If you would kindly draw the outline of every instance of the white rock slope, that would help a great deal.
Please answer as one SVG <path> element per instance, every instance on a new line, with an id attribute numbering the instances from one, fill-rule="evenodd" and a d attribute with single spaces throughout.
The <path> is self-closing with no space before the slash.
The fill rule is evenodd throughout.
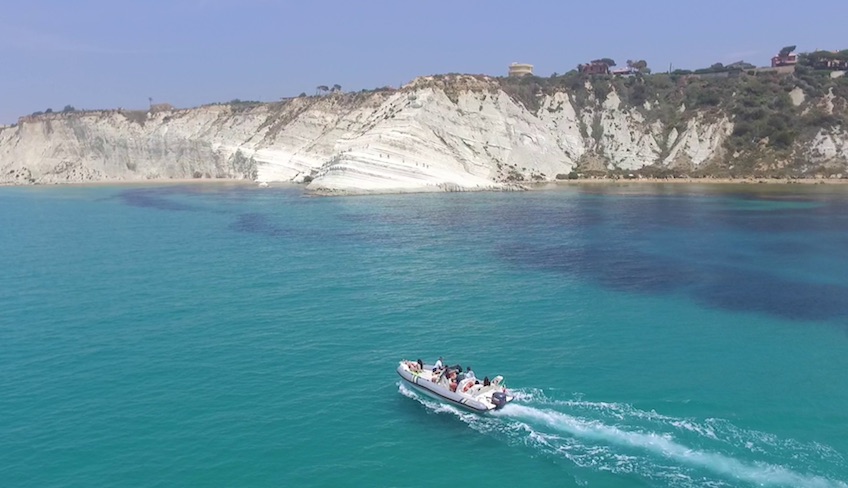
<path id="1" fill-rule="evenodd" d="M 213 106 L 156 113 L 105 111 L 47 115 L 22 119 L 16 126 L 0 128 L 0 183 L 23 184 L 191 178 L 246 179 L 264 181 L 308 181 L 311 189 L 328 192 L 384 192 L 504 189 L 521 182 L 553 180 L 558 174 L 567 174 L 586 158 L 602 161 L 607 168 L 633 169 L 652 164 L 698 166 L 720 158 L 724 140 L 734 127 L 728 118 L 693 115 L 682 130 L 664 127 L 660 121 L 648 122 L 639 110 L 623 107 L 614 91 L 591 109 L 577 110 L 569 93 L 561 92 L 539 97 L 539 108 L 534 114 L 501 90 L 492 80 L 461 76 L 447 83 L 443 79 L 421 78 L 400 90 L 303 98 L 256 106 Z M 845 157 L 843 138 L 820 134 L 821 157 L 829 159 Z"/>

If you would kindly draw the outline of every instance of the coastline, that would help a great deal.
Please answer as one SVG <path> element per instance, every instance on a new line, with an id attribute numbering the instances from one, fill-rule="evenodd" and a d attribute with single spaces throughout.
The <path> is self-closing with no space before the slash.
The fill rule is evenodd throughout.
<path id="1" fill-rule="evenodd" d="M 760 178 L 750 177 L 748 178 L 634 178 L 630 179 L 620 178 L 602 178 L 567 180 L 558 180 L 550 182 L 533 183 L 529 186 L 570 185 L 597 184 L 645 184 L 706 184 L 729 185 L 760 184 L 779 185 L 792 185 L 796 184 L 805 185 L 848 185 L 848 179 L 844 178 L 839 179 L 809 178 L 800 179 L 786 178 Z"/>
<path id="2" fill-rule="evenodd" d="M 41 188 L 50 187 L 90 187 L 113 186 L 154 186 L 177 185 L 237 185 L 254 186 L 259 187 L 259 182 L 251 180 L 241 179 L 226 179 L 220 178 L 216 179 L 206 178 L 168 178 L 166 179 L 111 180 L 70 182 L 52 183 L 28 183 L 22 184 L 6 182 L 0 183 L 0 188 L 5 187 L 23 188 L 30 187 L 37 187 Z M 285 182 L 277 182 L 276 185 L 288 185 L 297 186 L 297 183 Z"/>
<path id="3" fill-rule="evenodd" d="M 431 187 L 396 189 L 398 190 L 382 189 L 378 190 L 365 188 L 355 190 L 337 191 L 329 191 L 322 189 L 311 190 L 303 184 L 287 181 L 273 181 L 263 182 L 241 179 L 173 178 L 163 179 L 115 180 L 50 183 L 34 183 L 20 184 L 8 182 L 0 183 L 0 187 L 18 188 L 77 187 L 104 187 L 108 186 L 125 187 L 139 186 L 143 187 L 181 185 L 220 185 L 254 187 L 260 189 L 287 187 L 292 188 L 301 187 L 308 196 L 323 197 L 411 194 L 430 193 L 540 191 L 571 187 L 592 186 L 688 185 L 743 186 L 754 186 L 763 185 L 771 187 L 800 185 L 805 187 L 826 185 L 840 187 L 848 185 L 848 178 L 831 179 L 753 178 L 600 178 L 511 183 L 508 187 L 499 189 L 492 187 L 475 189 L 451 190 L 435 190 Z M 260 186 L 265 182 L 268 186 Z"/>

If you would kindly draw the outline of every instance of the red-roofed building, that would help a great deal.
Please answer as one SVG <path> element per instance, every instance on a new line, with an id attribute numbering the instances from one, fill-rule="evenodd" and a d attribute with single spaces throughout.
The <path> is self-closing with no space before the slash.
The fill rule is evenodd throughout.
<path id="1" fill-rule="evenodd" d="M 791 66 L 797 64 L 797 55 L 793 52 L 783 55 L 779 54 L 773 57 L 771 61 L 771 67 Z"/>

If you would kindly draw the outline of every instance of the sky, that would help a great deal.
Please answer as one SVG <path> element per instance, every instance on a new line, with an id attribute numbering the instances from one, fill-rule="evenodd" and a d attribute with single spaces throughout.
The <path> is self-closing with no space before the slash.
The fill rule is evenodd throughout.
<path id="1" fill-rule="evenodd" d="M 848 0 L 811 0 L 793 4 L 761 0 L 649 0 L 568 2 L 564 0 L 321 0 L 317 1 L 245 0 L 0 0 L 0 123 L 13 123 L 19 116 L 51 108 L 58 111 L 69 104 L 79 108 L 147 108 L 149 97 L 181 108 L 235 99 L 271 101 L 305 92 L 314 94 L 316 86 L 340 84 L 345 91 L 405 84 L 417 76 L 451 72 L 504 75 L 510 62 L 532 63 L 540 76 L 566 72 L 589 60 L 608 56 L 623 65 L 627 59 L 645 59 L 653 70 L 690 69 L 743 60 L 762 66 L 784 45 L 798 45 L 798 51 L 847 48 Z"/>

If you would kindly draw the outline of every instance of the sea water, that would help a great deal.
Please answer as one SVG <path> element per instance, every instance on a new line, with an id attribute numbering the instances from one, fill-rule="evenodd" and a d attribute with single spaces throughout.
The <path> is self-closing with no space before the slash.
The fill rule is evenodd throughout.
<path id="1" fill-rule="evenodd" d="M 313 197 L 296 188 L 208 185 L 1 188 L 0 199 L 0 487 L 179 486 L 387 486 L 846 487 L 848 471 L 848 186 L 588 185 L 530 192 Z M 449 364 L 472 366 L 479 377 L 502 374 L 517 400 L 492 416 L 478 416 L 423 398 L 401 385 L 394 369 L 400 359 L 433 361 L 441 354 Z"/>

